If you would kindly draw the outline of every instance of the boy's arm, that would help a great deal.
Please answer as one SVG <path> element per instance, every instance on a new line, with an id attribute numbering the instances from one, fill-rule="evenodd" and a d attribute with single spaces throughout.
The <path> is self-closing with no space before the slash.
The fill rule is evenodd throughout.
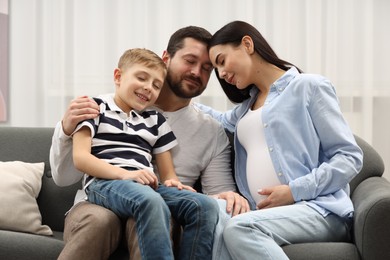
<path id="1" fill-rule="evenodd" d="M 165 184 L 166 186 L 171 187 L 176 187 L 181 190 L 182 189 L 190 190 L 195 192 L 195 191 L 192 187 L 187 185 L 183 185 L 179 180 L 177 176 L 175 171 L 171 153 L 169 150 L 164 152 L 156 154 L 155 155 L 156 164 L 158 168 L 160 176 L 161 182 Z"/>
<path id="2" fill-rule="evenodd" d="M 76 132 L 73 136 L 73 159 L 75 167 L 80 171 L 92 176 L 103 179 L 121 179 L 119 180 L 131 179 L 138 182 L 142 184 L 149 185 L 156 188 L 157 182 L 157 177 L 152 173 L 147 170 L 141 170 L 129 171 L 112 165 L 107 162 L 98 158 L 91 154 L 91 145 L 92 141 L 91 132 L 89 128 L 85 126 Z"/>
<path id="3" fill-rule="evenodd" d="M 54 182 L 59 186 L 67 186 L 78 182 L 82 178 L 83 174 L 77 170 L 74 166 L 72 155 L 72 139 L 70 136 L 75 129 L 78 123 L 86 119 L 91 119 L 95 117 L 99 114 L 99 107 L 93 99 L 86 96 L 81 96 L 71 101 L 67 109 L 61 122 L 57 123 L 52 139 L 52 144 L 50 150 L 50 160 L 51 170 Z"/>

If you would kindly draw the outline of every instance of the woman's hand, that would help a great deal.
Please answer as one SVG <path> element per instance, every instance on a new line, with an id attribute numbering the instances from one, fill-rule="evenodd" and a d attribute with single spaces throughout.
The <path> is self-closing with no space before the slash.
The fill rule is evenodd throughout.
<path id="1" fill-rule="evenodd" d="M 294 203 L 294 200 L 291 191 L 290 187 L 287 185 L 280 185 L 276 186 L 262 189 L 257 192 L 261 195 L 265 195 L 269 197 L 261 201 L 257 204 L 257 209 L 270 208 L 279 206 L 290 205 Z"/>
<path id="2" fill-rule="evenodd" d="M 169 179 L 165 181 L 164 180 L 164 185 L 168 187 L 176 187 L 180 190 L 184 189 L 187 190 L 195 192 L 197 191 L 190 186 L 182 184 L 180 181 L 173 179 Z"/>

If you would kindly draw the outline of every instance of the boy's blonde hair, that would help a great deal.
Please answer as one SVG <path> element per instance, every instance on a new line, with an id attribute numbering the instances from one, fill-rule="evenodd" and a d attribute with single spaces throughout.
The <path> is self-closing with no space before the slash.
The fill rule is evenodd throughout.
<path id="1" fill-rule="evenodd" d="M 140 64 L 144 65 L 149 68 L 162 70 L 164 74 L 164 77 L 167 73 L 167 69 L 166 65 L 163 61 L 157 54 L 150 50 L 143 48 L 135 48 L 127 50 L 123 53 L 119 60 L 118 64 L 118 68 L 122 70 L 124 70 L 130 67 L 134 64 Z"/>

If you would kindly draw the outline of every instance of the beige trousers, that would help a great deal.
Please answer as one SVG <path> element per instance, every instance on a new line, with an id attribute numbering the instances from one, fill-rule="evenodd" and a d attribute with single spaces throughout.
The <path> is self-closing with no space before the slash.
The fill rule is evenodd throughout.
<path id="1" fill-rule="evenodd" d="M 142 260 L 138 244 L 135 219 L 129 218 L 124 224 L 115 213 L 103 207 L 87 202 L 81 202 L 72 208 L 65 219 L 64 234 L 64 239 L 65 245 L 58 259 L 61 260 L 100 260 L 104 260 L 109 259 L 110 255 L 120 246 L 127 247 L 130 260 Z M 180 242 L 181 234 L 181 227 L 172 221 L 171 230 L 171 237 L 173 241 L 173 248 L 175 255 L 178 251 L 178 246 Z"/>

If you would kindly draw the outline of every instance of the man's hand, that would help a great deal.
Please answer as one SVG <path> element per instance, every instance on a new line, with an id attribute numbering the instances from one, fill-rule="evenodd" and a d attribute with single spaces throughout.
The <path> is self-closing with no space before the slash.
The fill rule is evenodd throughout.
<path id="1" fill-rule="evenodd" d="M 270 208 L 278 206 L 290 205 L 294 203 L 294 200 L 291 191 L 290 187 L 287 185 L 280 185 L 263 189 L 258 192 L 260 195 L 264 195 L 268 196 L 267 198 L 261 201 L 257 204 L 257 209 Z"/>
<path id="2" fill-rule="evenodd" d="M 62 127 L 65 134 L 69 136 L 75 129 L 78 123 L 84 120 L 89 119 L 95 118 L 99 113 L 99 107 L 95 101 L 87 96 L 81 96 L 71 101 L 65 114 L 62 120 Z"/>
<path id="3" fill-rule="evenodd" d="M 183 189 L 188 190 L 193 192 L 197 192 L 196 191 L 193 187 L 186 185 L 182 184 L 180 181 L 172 179 L 170 179 L 165 181 L 164 180 L 164 185 L 168 187 L 177 187 L 177 189 L 181 190 Z"/>
<path id="4" fill-rule="evenodd" d="M 217 198 L 226 200 L 226 209 L 227 213 L 231 213 L 232 215 L 233 216 L 250 211 L 250 207 L 248 201 L 238 193 L 231 191 L 226 192 L 218 193 Z"/>

